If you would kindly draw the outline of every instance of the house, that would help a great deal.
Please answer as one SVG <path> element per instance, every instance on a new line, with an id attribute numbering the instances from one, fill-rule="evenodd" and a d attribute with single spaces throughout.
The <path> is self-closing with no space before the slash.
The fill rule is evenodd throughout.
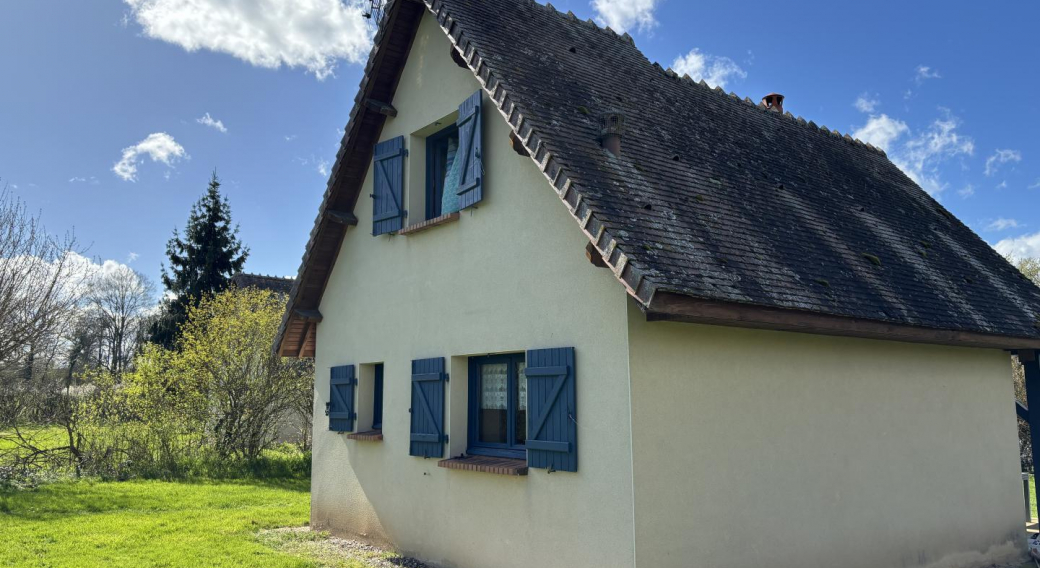
<path id="1" fill-rule="evenodd" d="M 873 147 L 783 111 L 783 97 L 773 94 L 760 104 L 699 84 L 648 61 L 627 37 L 528 0 L 397 0 L 387 5 L 276 344 L 281 355 L 316 357 L 312 526 L 395 546 L 432 564 L 462 567 L 633 567 L 978 566 L 1020 557 L 1024 546 L 1010 351 L 1027 362 L 1040 344 L 1040 291 Z"/>
<path id="2" fill-rule="evenodd" d="M 268 290 L 278 294 L 283 294 L 287 295 L 292 291 L 293 279 L 285 277 L 239 272 L 231 276 L 231 284 L 236 287 L 243 289 L 251 287 L 262 290 Z"/>

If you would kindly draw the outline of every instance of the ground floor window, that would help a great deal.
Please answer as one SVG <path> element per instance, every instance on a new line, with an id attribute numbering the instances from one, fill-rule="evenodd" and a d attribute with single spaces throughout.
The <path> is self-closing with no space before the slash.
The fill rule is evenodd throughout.
<path id="1" fill-rule="evenodd" d="M 523 458 L 527 433 L 527 384 L 525 354 L 520 353 L 470 358 L 469 373 L 469 454 Z"/>

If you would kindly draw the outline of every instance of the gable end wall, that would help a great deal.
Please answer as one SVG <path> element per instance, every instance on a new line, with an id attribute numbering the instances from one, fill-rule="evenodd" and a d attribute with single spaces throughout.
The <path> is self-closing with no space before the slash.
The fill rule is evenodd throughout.
<path id="1" fill-rule="evenodd" d="M 348 230 L 320 307 L 324 318 L 317 331 L 312 514 L 313 527 L 395 545 L 403 552 L 443 566 L 633 566 L 632 504 L 626 294 L 609 271 L 592 266 L 583 256 L 587 239 L 530 158 L 517 155 L 509 146 L 509 128 L 485 95 L 484 120 L 485 199 L 475 208 L 463 211 L 458 221 L 407 236 L 372 236 L 371 169 L 354 212 L 360 223 Z M 576 348 L 579 471 L 571 474 L 534 469 L 524 478 L 438 468 L 436 460 L 408 456 L 411 359 L 445 357 L 449 366 L 446 457 L 466 451 L 467 356 L 550 347 Z M 454 65 L 449 56 L 449 42 L 428 14 L 421 23 L 394 102 L 399 116 L 387 119 L 380 141 L 404 134 L 409 149 L 406 192 L 423 188 L 414 165 L 425 162 L 424 152 L 412 147 L 411 133 L 453 112 L 479 86 L 471 73 Z M 383 442 L 359 442 L 328 430 L 323 408 L 329 399 L 328 372 L 333 365 L 359 364 L 359 428 L 366 428 L 366 364 L 384 362 Z M 409 198 L 412 224 L 423 215 Z"/>

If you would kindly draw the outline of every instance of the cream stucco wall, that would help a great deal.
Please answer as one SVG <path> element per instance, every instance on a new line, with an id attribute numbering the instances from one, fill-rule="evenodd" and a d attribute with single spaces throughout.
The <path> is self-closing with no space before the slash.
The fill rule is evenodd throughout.
<path id="1" fill-rule="evenodd" d="M 366 181 L 356 211 L 360 224 L 348 230 L 321 304 L 323 319 L 317 334 L 312 520 L 315 527 L 392 543 L 405 552 L 442 565 L 468 568 L 524 566 L 633 566 L 634 559 L 626 301 L 624 291 L 608 271 L 594 267 L 584 258 L 585 237 L 531 160 L 509 149 L 507 124 L 484 97 L 485 199 L 474 209 L 464 211 L 459 221 L 409 236 L 371 236 L 371 174 Z M 450 455 L 459 455 L 466 447 L 466 355 L 566 346 L 576 347 L 579 472 L 573 473 L 534 471 L 524 478 L 442 469 L 437 462 L 409 456 L 410 363 L 412 359 L 444 356 L 451 361 L 447 415 Z M 415 134 L 440 119 L 450 120 L 461 102 L 479 88 L 473 76 L 450 61 L 448 41 L 427 14 L 421 25 L 393 103 L 400 115 L 388 120 L 379 140 L 405 134 L 409 151 L 407 189 L 420 191 L 424 149 Z M 360 364 L 359 429 L 370 425 L 371 363 L 385 364 L 384 442 L 358 442 L 328 431 L 322 410 L 329 398 L 328 375 L 331 365 Z M 416 193 L 409 192 L 410 222 L 421 221 L 422 209 Z"/>
<path id="2" fill-rule="evenodd" d="M 855 568 L 976 566 L 1022 554 L 1022 497 L 1009 356 L 1003 352 L 662 322 L 648 323 L 637 308 L 630 307 L 630 347 L 637 566 L 660 568 L 691 566 L 797 568 L 832 566 Z"/>

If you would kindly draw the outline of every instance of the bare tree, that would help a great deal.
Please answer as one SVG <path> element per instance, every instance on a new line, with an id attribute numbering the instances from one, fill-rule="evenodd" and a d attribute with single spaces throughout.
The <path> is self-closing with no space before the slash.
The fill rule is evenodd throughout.
<path id="1" fill-rule="evenodd" d="M 4 438 L 1 467 L 27 468 L 42 461 L 69 460 L 74 451 L 68 386 L 59 367 L 66 355 L 67 337 L 83 292 L 82 259 L 71 236 L 55 237 L 46 232 L 37 216 L 28 213 L 25 204 L 13 196 L 6 188 L 0 189 L 0 437 Z M 64 424 L 69 444 L 63 448 L 60 441 L 41 442 L 36 430 L 22 431 L 23 424 Z"/>
<path id="2" fill-rule="evenodd" d="M 86 317 L 92 322 L 96 336 L 99 363 L 117 376 L 126 370 L 138 349 L 154 305 L 154 286 L 145 276 L 126 266 L 120 265 L 113 268 L 103 268 L 91 279 L 86 292 L 87 313 Z"/>
<path id="3" fill-rule="evenodd" d="M 17 199 L 6 189 L 0 190 L 0 365 L 8 365 L 29 355 L 34 347 L 48 336 L 57 336 L 71 320 L 71 316 L 80 298 L 82 275 L 77 273 L 75 259 L 78 255 L 74 237 L 55 238 L 45 232 L 38 217 L 30 215 L 21 201 Z"/>

